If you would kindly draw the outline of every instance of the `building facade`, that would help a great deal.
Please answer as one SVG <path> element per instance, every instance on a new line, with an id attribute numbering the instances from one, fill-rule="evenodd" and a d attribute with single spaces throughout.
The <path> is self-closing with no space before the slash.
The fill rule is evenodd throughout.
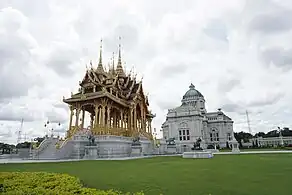
<path id="1" fill-rule="evenodd" d="M 195 89 L 195 85 L 191 84 L 188 91 L 185 94 L 182 99 L 181 104 L 179 107 L 173 109 L 169 109 L 167 114 L 166 121 L 162 125 L 163 137 L 166 139 L 175 138 L 176 144 L 188 149 L 190 149 L 196 141 L 199 138 L 203 139 L 208 147 L 214 147 L 216 144 L 216 147 L 225 148 L 229 142 L 233 137 L 233 123 L 232 119 L 223 113 L 219 108 L 217 112 L 207 112 L 205 105 L 205 100 L 203 95 L 199 91 Z"/>

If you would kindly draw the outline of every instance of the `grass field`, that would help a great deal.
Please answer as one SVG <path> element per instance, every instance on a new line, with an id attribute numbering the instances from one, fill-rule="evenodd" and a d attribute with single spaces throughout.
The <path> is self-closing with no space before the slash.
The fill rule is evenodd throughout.
<path id="1" fill-rule="evenodd" d="M 186 195 L 206 195 L 210 194 L 215 195 L 284 195 L 291 194 L 292 190 L 292 154 L 260 154 L 255 155 L 217 155 L 212 159 L 203 159 L 199 160 L 193 159 L 183 159 L 180 157 L 161 157 L 123 161 L 87 161 L 73 162 L 51 163 L 17 164 L 4 164 L 0 165 L 0 171 L 42 171 L 67 173 L 79 177 L 86 186 L 101 189 L 109 189 L 113 188 L 118 190 L 134 192 L 143 190 L 147 194 Z"/>

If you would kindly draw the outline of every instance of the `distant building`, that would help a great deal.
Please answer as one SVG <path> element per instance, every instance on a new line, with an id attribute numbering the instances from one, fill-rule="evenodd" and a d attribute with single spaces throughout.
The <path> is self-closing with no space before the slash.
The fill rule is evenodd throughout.
<path id="1" fill-rule="evenodd" d="M 205 106 L 205 100 L 203 95 L 199 91 L 195 89 L 195 85 L 191 84 L 188 91 L 186 92 L 181 101 L 182 102 L 180 106 L 173 109 L 169 109 L 167 114 L 166 121 L 162 125 L 163 137 L 166 139 L 171 138 L 175 138 L 177 144 L 183 147 L 187 148 L 191 148 L 196 140 L 199 138 L 203 139 L 207 145 L 218 146 L 222 148 L 226 147 L 227 143 L 232 140 L 233 136 L 233 123 L 232 119 L 223 113 L 219 108 L 217 112 L 207 112 Z"/>
<path id="2" fill-rule="evenodd" d="M 252 144 L 252 141 L 255 145 L 257 141 L 257 145 L 259 146 L 273 146 L 271 147 L 282 145 L 292 145 L 292 137 L 268 137 L 266 138 L 260 137 L 258 138 L 253 138 L 251 142 Z"/>

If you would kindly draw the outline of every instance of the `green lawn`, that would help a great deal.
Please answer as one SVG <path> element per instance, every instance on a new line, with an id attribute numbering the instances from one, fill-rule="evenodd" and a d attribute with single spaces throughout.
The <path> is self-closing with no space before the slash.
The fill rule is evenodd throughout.
<path id="1" fill-rule="evenodd" d="M 4 164 L 0 165 L 0 171 L 42 171 L 67 173 L 79 177 L 86 186 L 101 189 L 109 189 L 113 188 L 118 190 L 135 192 L 143 190 L 146 194 L 153 194 L 194 195 L 208 194 L 217 195 L 244 195 L 248 194 L 253 195 L 284 195 L 291 194 L 292 190 L 292 154 L 259 154 L 255 155 L 217 155 L 212 159 L 183 159 L 180 157 L 161 157 L 124 161 L 89 161 L 73 162 L 51 163 L 19 164 Z"/>

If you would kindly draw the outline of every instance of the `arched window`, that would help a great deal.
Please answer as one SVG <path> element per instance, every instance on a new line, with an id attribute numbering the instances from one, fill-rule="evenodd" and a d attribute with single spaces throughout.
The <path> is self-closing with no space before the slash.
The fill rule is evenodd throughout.
<path id="1" fill-rule="evenodd" d="M 181 123 L 179 126 L 179 130 L 178 128 L 179 133 L 179 137 L 180 141 L 186 141 L 190 140 L 190 134 L 189 130 L 188 125 L 187 123 Z"/>
<path id="2" fill-rule="evenodd" d="M 219 141 L 219 132 L 216 128 L 212 128 L 210 134 L 210 140 L 213 141 Z"/>

